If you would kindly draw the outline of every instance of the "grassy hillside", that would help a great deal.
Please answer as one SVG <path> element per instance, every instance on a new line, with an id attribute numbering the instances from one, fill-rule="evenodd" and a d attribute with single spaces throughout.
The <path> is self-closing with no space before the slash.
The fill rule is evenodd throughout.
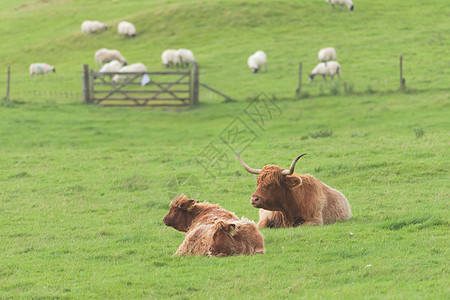
<path id="1" fill-rule="evenodd" d="M 449 75 L 447 8 L 443 1 L 396 1 L 377 3 L 355 0 L 355 12 L 327 7 L 323 1 L 129 1 L 20 0 L 0 2 L 0 30 L 4 43 L 0 50 L 0 66 L 12 68 L 11 100 L 0 103 L 0 298 L 44 298 L 265 299 L 446 299 L 450 291 L 448 283 L 449 215 Z M 172 257 L 185 236 L 161 223 L 173 195 L 181 191 L 200 200 L 214 202 L 239 215 L 258 221 L 258 211 L 250 206 L 248 199 L 256 187 L 256 177 L 242 170 L 231 149 L 237 149 L 250 166 L 260 167 L 271 162 L 285 168 L 298 153 L 309 152 L 298 164 L 296 172 L 309 173 L 346 194 L 354 215 L 349 221 L 325 226 L 262 230 L 266 248 L 266 255 L 226 258 Z M 235 98 L 230 104 L 202 89 L 199 106 L 186 111 L 114 108 L 82 105 L 81 100 L 81 67 L 84 62 L 95 68 L 93 54 L 99 47 L 119 48 L 130 62 L 143 62 L 152 70 L 161 70 L 160 55 L 165 48 L 192 48 L 201 67 L 201 80 Z M 306 74 L 316 65 L 318 48 L 335 45 L 343 71 L 341 82 L 308 84 Z M 261 48 L 268 53 L 268 72 L 252 75 L 245 62 L 249 54 Z M 85 19 L 99 19 L 110 25 L 110 30 L 94 36 L 82 36 L 80 26 Z M 45 61 L 56 66 L 57 73 L 30 79 L 28 72 L 29 62 Z M 116 25 L 123 19 L 137 24 L 138 36 L 132 40 L 116 35 Z M 404 54 L 407 91 L 398 92 L 398 54 Z M 299 60 L 305 67 L 303 97 L 295 98 Z M 262 120 L 246 113 L 270 104 Z M 235 125 L 247 131 L 236 137 L 227 130 Z M 345 79 L 354 92 L 345 95 L 341 89 Z M 0 97 L 4 96 L 4 72 L 0 70 Z M 216 161 L 208 158 L 213 145 Z"/>
<path id="2" fill-rule="evenodd" d="M 161 69 L 160 55 L 164 49 L 184 47 L 193 50 L 201 67 L 201 81 L 213 86 L 237 99 L 254 96 L 261 91 L 281 97 L 290 97 L 294 95 L 298 80 L 298 63 L 302 60 L 304 69 L 304 93 L 310 95 L 327 94 L 336 89 L 318 80 L 313 86 L 308 83 L 307 75 L 317 63 L 317 52 L 321 47 L 334 46 L 337 50 L 343 78 L 355 92 L 397 90 L 399 81 L 398 58 L 401 53 L 404 57 L 404 76 L 409 88 L 421 90 L 447 88 L 449 59 L 446 53 L 450 31 L 447 25 L 446 4 L 441 1 L 398 1 L 377 3 L 362 1 L 356 3 L 354 12 L 328 7 L 322 1 L 148 1 L 144 4 L 140 1 L 55 1 L 14 1 L 14 8 L 10 1 L 1 12 L 2 22 L 0 32 L 8 43 L 0 51 L 0 60 L 5 71 L 7 65 L 12 65 L 13 81 L 12 94 L 19 98 L 26 90 L 45 91 L 44 95 L 56 91 L 80 91 L 80 72 L 82 64 L 87 63 L 96 68 L 93 56 L 97 49 L 104 47 L 119 49 L 130 62 L 144 62 L 151 71 Z M 246 64 L 247 57 L 260 48 L 268 54 L 269 72 L 256 75 L 251 74 Z M 58 73 L 41 81 L 29 79 L 28 64 L 37 61 L 45 61 L 55 66 Z M 81 22 L 87 19 L 98 19 L 110 25 L 109 31 L 93 36 L 82 36 L 80 28 Z M 128 39 L 117 35 L 117 24 L 122 20 L 128 20 L 136 24 L 139 35 L 134 39 Z"/>

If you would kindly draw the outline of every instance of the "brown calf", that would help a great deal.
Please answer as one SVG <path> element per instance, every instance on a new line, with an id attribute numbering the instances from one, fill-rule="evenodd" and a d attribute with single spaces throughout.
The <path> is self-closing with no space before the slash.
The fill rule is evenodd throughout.
<path id="1" fill-rule="evenodd" d="M 176 197 L 171 203 L 169 212 L 163 219 L 164 224 L 172 227 L 179 231 L 186 232 L 185 239 L 178 249 L 175 254 L 180 255 L 196 255 L 225 256 L 239 254 L 249 254 L 264 253 L 264 246 L 262 242 L 262 237 L 254 224 L 246 220 L 239 220 L 236 215 L 222 208 L 218 205 L 206 202 L 202 203 L 196 200 L 189 199 L 183 195 Z M 235 228 L 234 232 L 228 231 L 228 237 L 221 235 L 224 227 L 217 224 L 231 224 L 229 228 Z M 252 231 L 252 224 L 256 231 Z"/>
<path id="2" fill-rule="evenodd" d="M 249 172 L 253 174 L 259 174 L 257 181 L 257 188 L 251 197 L 251 204 L 255 207 L 260 209 L 260 220 L 258 224 L 258 228 L 267 227 L 292 227 L 302 225 L 317 225 L 328 224 L 347 219 L 351 217 L 351 211 L 348 201 L 342 193 L 330 187 L 319 180 L 308 174 L 293 174 L 296 162 L 305 154 L 300 155 L 293 160 L 289 170 L 286 170 L 274 165 L 267 165 L 261 169 L 254 169 L 245 164 L 237 153 L 236 153 L 243 167 Z"/>
<path id="3" fill-rule="evenodd" d="M 208 254 L 210 256 L 229 256 L 239 254 L 249 255 L 258 254 L 264 254 L 265 251 L 263 239 L 255 224 L 247 219 L 242 219 L 239 221 L 235 221 L 231 222 L 227 221 L 217 221 L 214 225 L 212 238 Z"/>

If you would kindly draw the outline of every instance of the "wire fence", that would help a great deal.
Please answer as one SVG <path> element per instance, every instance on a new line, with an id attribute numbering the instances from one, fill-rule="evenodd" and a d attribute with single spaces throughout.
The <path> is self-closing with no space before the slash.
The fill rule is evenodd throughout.
<path id="1" fill-rule="evenodd" d="M 335 76 L 334 80 L 324 79 L 319 75 L 310 83 L 308 75 L 314 64 L 310 63 L 304 64 L 301 76 L 301 91 L 298 93 L 299 81 L 299 74 L 298 65 L 289 70 L 284 77 L 273 76 L 272 71 L 262 74 L 254 75 L 268 81 L 271 85 L 264 85 L 265 92 L 278 98 L 292 98 L 296 96 L 300 98 L 346 95 L 359 95 L 379 93 L 393 93 L 401 90 L 410 91 L 435 90 L 443 90 L 448 91 L 450 88 L 447 83 L 449 74 L 446 68 L 441 68 L 436 72 L 429 72 L 430 65 L 425 62 L 419 62 L 403 61 L 403 72 L 401 76 L 399 56 L 390 58 L 387 62 L 365 66 L 364 70 L 356 63 L 343 65 L 341 78 Z M 8 85 L 7 66 L 1 66 L 0 71 L 0 99 L 6 98 L 9 90 L 9 98 L 15 100 L 37 102 L 42 101 L 83 102 L 82 77 L 81 66 L 79 71 L 53 73 L 31 77 L 25 70 L 21 70 L 11 67 L 10 80 Z M 215 76 L 200 73 L 200 82 L 209 84 L 213 80 L 212 87 L 233 99 L 250 99 L 261 92 L 261 88 L 246 85 L 245 89 L 235 85 L 243 83 L 232 80 L 215 82 Z M 201 85 L 200 90 L 200 101 L 211 102 L 223 102 L 226 98 Z M 403 87 L 401 77 L 403 78 Z"/>

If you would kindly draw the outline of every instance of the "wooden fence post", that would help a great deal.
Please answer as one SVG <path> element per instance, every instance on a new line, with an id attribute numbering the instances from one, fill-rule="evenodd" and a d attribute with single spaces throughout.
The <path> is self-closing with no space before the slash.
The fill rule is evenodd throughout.
<path id="1" fill-rule="evenodd" d="M 400 59 L 400 89 L 405 89 L 405 79 L 403 77 L 403 59 L 401 54 Z"/>
<path id="2" fill-rule="evenodd" d="M 302 86 L 302 62 L 300 62 L 299 65 L 299 82 L 298 87 L 295 94 L 300 95 Z"/>
<path id="3" fill-rule="evenodd" d="M 83 67 L 83 80 L 82 78 L 83 86 L 83 94 L 85 104 L 90 103 L 90 97 L 89 78 L 89 68 L 87 64 L 84 64 Z"/>
<path id="4" fill-rule="evenodd" d="M 7 75 L 7 86 L 6 95 L 5 99 L 8 100 L 9 100 L 10 94 L 10 66 L 8 66 Z"/>
<path id="5" fill-rule="evenodd" d="M 193 82 L 192 91 L 192 103 L 193 105 L 197 105 L 198 104 L 199 96 L 199 68 L 197 63 L 195 62 L 193 62 L 192 69 Z"/>

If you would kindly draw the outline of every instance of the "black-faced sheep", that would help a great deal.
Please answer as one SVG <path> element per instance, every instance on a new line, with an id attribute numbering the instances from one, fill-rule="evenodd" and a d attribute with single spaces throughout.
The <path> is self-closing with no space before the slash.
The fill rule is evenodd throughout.
<path id="1" fill-rule="evenodd" d="M 117 60 L 114 60 L 106 64 L 101 68 L 99 72 L 103 73 L 114 72 L 119 72 L 120 70 L 123 66 L 123 64 Z"/>
<path id="2" fill-rule="evenodd" d="M 250 69 L 252 69 L 253 74 L 254 73 L 257 73 L 264 65 L 267 71 L 267 55 L 262 51 L 257 51 L 248 58 L 247 62 Z"/>
<path id="3" fill-rule="evenodd" d="M 353 11 L 354 9 L 354 5 L 352 1 L 353 0 L 325 0 L 328 6 L 328 3 L 332 3 L 330 4 L 334 7 L 336 4 L 341 5 L 341 10 L 344 5 L 346 5 L 350 11 Z"/>
<path id="4" fill-rule="evenodd" d="M 326 63 L 319 63 L 313 70 L 309 75 L 310 81 L 314 81 L 313 80 L 316 75 L 322 75 L 324 79 L 326 76 L 330 76 L 332 80 L 335 74 L 336 76 L 336 74 L 340 77 L 340 70 L 341 68 L 338 62 L 334 61 L 330 61 Z"/>
<path id="5" fill-rule="evenodd" d="M 136 30 L 135 26 L 131 23 L 129 22 L 123 21 L 118 24 L 118 32 L 120 35 L 124 35 L 132 37 L 135 37 L 136 35 Z"/>
<path id="6" fill-rule="evenodd" d="M 173 67 L 179 64 L 180 63 L 179 58 L 177 52 L 177 50 L 172 49 L 168 49 L 164 51 L 161 56 L 162 62 L 162 64 L 168 68 L 171 67 Z"/>
<path id="7" fill-rule="evenodd" d="M 178 49 L 177 52 L 178 59 L 181 65 L 181 67 L 186 67 L 193 63 L 196 60 L 192 51 L 188 49 L 186 49 L 180 48 L 182 49 Z"/>
<path id="8" fill-rule="evenodd" d="M 118 50 L 112 50 L 104 48 L 97 50 L 94 57 L 95 57 L 95 61 L 101 66 L 104 64 L 114 60 L 118 60 L 120 62 L 124 65 L 128 64 L 127 63 L 126 59 L 124 58 Z"/>

